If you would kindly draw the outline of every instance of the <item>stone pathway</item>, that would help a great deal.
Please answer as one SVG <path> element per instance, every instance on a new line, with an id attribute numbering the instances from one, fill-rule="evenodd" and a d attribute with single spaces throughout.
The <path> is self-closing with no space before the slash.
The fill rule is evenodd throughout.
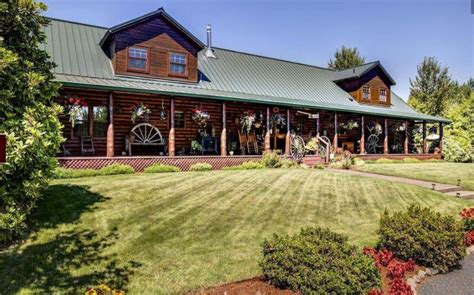
<path id="1" fill-rule="evenodd" d="M 474 295 L 474 253 L 468 256 L 461 262 L 462 268 L 445 274 L 440 274 L 428 279 L 426 282 L 422 283 L 418 289 L 418 294 L 423 295 L 444 295 L 448 294 L 465 295 Z"/>
<path id="2" fill-rule="evenodd" d="M 463 190 L 461 186 L 426 181 L 407 178 L 370 173 L 352 170 L 334 169 L 327 169 L 332 172 L 339 173 L 355 175 L 360 176 L 380 179 L 414 185 L 422 187 L 429 189 L 433 189 L 439 192 L 445 193 L 451 196 L 463 198 L 468 199 L 474 199 L 474 192 L 468 191 Z"/>

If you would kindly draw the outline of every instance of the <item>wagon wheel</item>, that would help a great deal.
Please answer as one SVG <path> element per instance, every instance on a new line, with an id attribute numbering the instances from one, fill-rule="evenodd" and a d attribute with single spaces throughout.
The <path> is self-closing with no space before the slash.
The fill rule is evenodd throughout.
<path id="1" fill-rule="evenodd" d="M 326 155 L 326 145 L 327 143 L 330 151 L 331 150 L 331 146 L 330 143 L 331 143 L 330 139 L 326 136 L 321 136 L 320 138 L 325 144 L 323 144 L 319 144 L 319 153 L 321 157 L 325 157 Z"/>
<path id="2" fill-rule="evenodd" d="M 161 143 L 162 141 L 162 137 L 160 131 L 154 126 L 148 123 L 142 123 L 137 125 L 131 130 L 130 134 L 132 135 L 134 144 L 135 143 L 150 144 L 157 143 Z"/>
<path id="3" fill-rule="evenodd" d="M 366 152 L 369 154 L 375 154 L 377 150 L 379 139 L 377 135 L 375 134 L 371 134 L 368 138 L 366 144 Z"/>
<path id="4" fill-rule="evenodd" d="M 293 135 L 291 135 L 290 140 L 290 153 L 293 159 L 300 161 L 304 156 L 305 150 L 305 145 L 304 141 L 301 136 Z"/>

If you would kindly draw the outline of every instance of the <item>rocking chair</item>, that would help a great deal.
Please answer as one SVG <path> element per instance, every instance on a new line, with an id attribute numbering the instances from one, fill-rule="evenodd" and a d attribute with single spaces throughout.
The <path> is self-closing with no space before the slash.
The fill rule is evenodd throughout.
<path id="1" fill-rule="evenodd" d="M 248 143 L 247 145 L 249 154 L 254 153 L 254 154 L 258 154 L 258 148 L 257 139 L 255 133 L 250 133 L 247 135 Z"/>
<path id="2" fill-rule="evenodd" d="M 240 133 L 240 130 L 238 133 L 240 146 L 240 150 L 242 155 L 245 155 L 249 150 L 249 148 L 247 136 L 245 133 L 243 134 Z"/>
<path id="3" fill-rule="evenodd" d="M 94 145 L 93 138 L 89 136 L 82 136 L 84 137 L 80 137 L 81 147 L 81 154 L 83 155 L 90 154 L 88 155 L 93 155 L 95 154 L 95 150 Z"/>

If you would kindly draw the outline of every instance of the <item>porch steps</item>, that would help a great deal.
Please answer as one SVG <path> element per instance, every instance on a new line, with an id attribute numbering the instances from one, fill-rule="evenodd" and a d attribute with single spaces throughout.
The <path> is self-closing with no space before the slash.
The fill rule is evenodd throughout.
<path id="1" fill-rule="evenodd" d="M 446 193 L 446 194 L 454 197 L 458 197 L 464 199 L 474 199 L 474 193 L 473 191 L 469 191 L 459 190 L 458 191 L 454 191 Z M 458 194 L 459 192 L 459 196 Z"/>

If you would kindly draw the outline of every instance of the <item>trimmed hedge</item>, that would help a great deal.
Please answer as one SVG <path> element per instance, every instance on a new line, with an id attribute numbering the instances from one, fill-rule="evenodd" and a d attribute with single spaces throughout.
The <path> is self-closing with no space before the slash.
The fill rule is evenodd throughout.
<path id="1" fill-rule="evenodd" d="M 123 164 L 115 163 L 108 166 L 102 168 L 98 170 L 92 169 L 76 169 L 56 168 L 53 175 L 53 178 L 59 179 L 76 178 L 97 176 L 104 175 L 130 174 L 132 174 L 136 171 L 131 166 Z"/>
<path id="2" fill-rule="evenodd" d="M 191 165 L 189 169 L 189 171 L 211 171 L 213 167 L 212 166 L 211 164 L 205 163 L 196 163 L 192 165 Z"/>
<path id="3" fill-rule="evenodd" d="M 413 205 L 408 208 L 406 212 L 397 212 L 392 215 L 385 211 L 380 221 L 378 248 L 380 249 L 385 248 L 395 253 L 396 256 L 404 260 L 414 259 L 416 263 L 423 266 L 436 268 L 442 272 L 446 272 L 457 266 L 465 254 L 465 247 L 463 241 L 463 224 L 450 216 L 445 216 L 428 208 L 422 208 L 419 206 Z"/>
<path id="4" fill-rule="evenodd" d="M 259 162 L 251 161 L 247 161 L 239 165 L 223 167 L 222 170 L 244 170 L 261 169 L 266 168 Z"/>
<path id="5" fill-rule="evenodd" d="M 364 255 L 353 246 L 347 243 L 347 237 L 322 228 L 308 228 L 300 230 L 300 233 L 291 236 L 287 235 L 274 235 L 272 239 L 263 241 L 263 259 L 260 263 L 265 279 L 280 288 L 289 288 L 307 294 L 367 294 L 372 288 L 380 288 L 381 282 L 379 273 L 372 259 Z"/>
<path id="6" fill-rule="evenodd" d="M 176 172 L 180 172 L 181 170 L 180 168 L 175 166 L 169 165 L 160 164 L 158 163 L 159 164 L 154 164 L 144 169 L 144 173 L 159 173 Z"/>

